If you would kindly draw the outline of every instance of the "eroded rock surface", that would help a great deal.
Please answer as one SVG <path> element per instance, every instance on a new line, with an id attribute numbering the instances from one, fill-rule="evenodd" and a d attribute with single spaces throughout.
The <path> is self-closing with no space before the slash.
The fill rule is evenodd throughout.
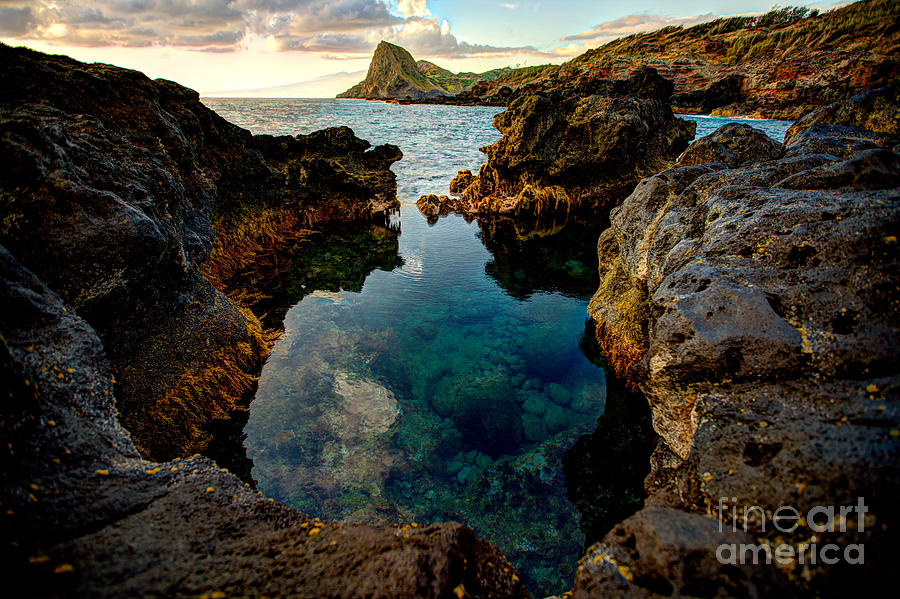
<path id="1" fill-rule="evenodd" d="M 494 125 L 504 136 L 496 143 L 482 148 L 487 158 L 478 175 L 462 170 L 451 184 L 451 192 L 459 193 L 459 198 L 428 196 L 420 201 L 420 208 L 432 217 L 448 210 L 473 214 L 513 214 L 539 216 L 602 213 L 623 199 L 641 178 L 671 165 L 693 136 L 695 124 L 674 117 L 667 103 L 672 91 L 671 82 L 664 80 L 652 69 L 638 69 L 626 81 L 596 80 L 585 83 L 573 94 L 555 93 L 528 95 L 515 100 L 507 110 L 494 118 Z"/>
<path id="2" fill-rule="evenodd" d="M 731 523 L 730 506 L 761 506 L 770 520 L 765 532 L 751 517 L 750 532 L 756 541 L 789 544 L 796 550 L 811 543 L 865 544 L 865 565 L 794 564 L 781 566 L 772 584 L 794 593 L 832 596 L 886 583 L 892 567 L 884 557 L 894 516 L 891 499 L 900 487 L 898 456 L 900 449 L 900 339 L 897 236 L 900 229 L 900 156 L 888 149 L 896 144 L 896 90 L 880 90 L 825 109 L 797 122 L 783 148 L 758 133 L 730 125 L 693 144 L 676 167 L 644 180 L 611 216 L 611 227 L 602 234 L 598 245 L 602 283 L 589 308 L 598 340 L 617 371 L 647 396 L 660 442 L 652 459 L 652 471 L 645 484 L 651 495 L 644 510 L 608 535 L 597 550 L 621 558 L 631 577 L 587 573 L 576 580 L 576 597 L 602 591 L 632 596 L 691 595 L 695 589 L 682 566 L 675 567 L 673 548 L 658 543 L 657 507 L 681 509 L 665 521 L 684 520 L 683 531 L 673 535 L 675 546 L 687 546 L 716 517 L 720 498 L 726 498 L 725 521 Z M 854 506 L 862 496 L 868 508 L 860 533 L 857 512 L 849 512 L 847 530 L 815 534 L 806 521 L 791 534 L 781 534 L 770 526 L 773 510 L 788 504 L 804 515 L 814 506 Z M 742 569 L 734 575 L 747 583 L 747 596 L 765 596 L 759 572 Z M 705 561 L 695 579 L 707 581 L 710 589 L 727 589 Z M 719 541 L 710 537 L 703 552 Z"/>

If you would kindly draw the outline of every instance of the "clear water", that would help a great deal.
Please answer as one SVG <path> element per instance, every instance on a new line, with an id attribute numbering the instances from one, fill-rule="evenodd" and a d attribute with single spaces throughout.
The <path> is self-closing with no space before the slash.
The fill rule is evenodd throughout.
<path id="1" fill-rule="evenodd" d="M 578 350 L 590 294 L 597 287 L 595 241 L 604 223 L 566 225 L 533 231 L 507 220 L 469 221 L 452 214 L 430 226 L 413 205 L 423 193 L 443 193 L 458 168 L 478 169 L 484 156 L 477 149 L 500 138 L 490 121 L 501 109 L 485 107 L 403 106 L 352 100 L 209 99 L 204 101 L 227 119 L 256 133 L 293 134 L 344 124 L 372 143 L 397 143 L 406 157 L 394 166 L 401 201 L 399 251 L 403 266 L 371 273 L 359 291 L 317 291 L 306 296 L 284 316 L 284 334 L 265 367 L 245 431 L 247 452 L 254 464 L 253 475 L 264 494 L 321 518 L 373 523 L 461 521 L 498 546 L 522 572 L 531 590 L 540 596 L 568 589 L 584 539 L 579 529 L 578 515 L 568 499 L 560 459 L 579 436 L 590 432 L 605 406 L 605 375 Z"/>

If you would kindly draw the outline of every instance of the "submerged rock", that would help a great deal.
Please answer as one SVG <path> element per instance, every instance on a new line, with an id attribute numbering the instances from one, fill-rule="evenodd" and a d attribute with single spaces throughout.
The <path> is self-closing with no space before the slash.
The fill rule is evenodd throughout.
<path id="1" fill-rule="evenodd" d="M 470 172 L 461 171 L 451 184 L 451 192 L 462 194 L 459 200 L 450 199 L 442 205 L 443 209 L 469 213 L 488 214 L 492 213 L 546 216 L 557 214 L 604 212 L 624 198 L 641 178 L 670 166 L 694 135 L 695 124 L 674 117 L 667 103 L 673 86 L 650 68 L 636 71 L 625 81 L 597 80 L 579 90 L 579 94 L 548 93 L 523 96 L 514 101 L 507 110 L 494 118 L 494 125 L 503 135 L 501 141 L 483 148 L 487 158 L 478 175 L 473 177 Z"/>
<path id="2" fill-rule="evenodd" d="M 320 597 L 324 594 L 357 597 L 386 596 L 444 597 L 460 586 L 474 597 L 527 597 L 524 586 L 513 577 L 514 570 L 498 550 L 476 538 L 470 529 L 454 523 L 406 529 L 320 522 L 260 495 L 204 457 L 192 457 L 161 464 L 141 460 L 128 432 L 117 422 L 111 370 L 99 337 L 71 308 L 5 251 L 0 250 L 0 366 L 5 398 L 0 410 L 5 449 L 2 464 L 3 539 L 9 584 L 34 596 L 198 596 L 208 594 Z"/>
<path id="3" fill-rule="evenodd" d="M 435 389 L 431 405 L 440 416 L 452 418 L 463 442 L 494 458 L 504 454 L 516 453 L 523 439 L 523 431 L 521 417 L 522 409 L 515 400 L 513 389 L 509 386 L 507 377 L 499 375 L 477 376 L 473 375 L 442 379 Z"/>
<path id="4" fill-rule="evenodd" d="M 885 148 L 871 149 L 873 143 L 897 144 L 896 128 L 885 115 L 896 114 L 896 92 L 882 89 L 815 113 L 794 124 L 784 149 L 751 132 L 728 126 L 693 144 L 676 167 L 644 180 L 611 216 L 611 227 L 602 234 L 598 244 L 602 283 L 589 308 L 598 340 L 616 371 L 646 395 L 660 440 L 651 462 L 647 503 L 714 517 L 721 498 L 738 509 L 758 505 L 768 514 L 786 504 L 805 514 L 814 506 L 855 506 L 861 497 L 869 509 L 862 524 L 818 535 L 819 543 L 866 545 L 865 567 L 791 562 L 776 574 L 779 593 L 836 595 L 885 584 L 892 567 L 883 554 L 888 542 L 882 530 L 894 513 L 880 498 L 900 491 L 900 408 L 900 340 L 897 236 L 900 225 L 900 156 Z M 608 576 L 592 568 L 576 581 L 575 597 L 595 593 L 690 594 L 695 584 L 722 585 L 709 558 L 718 538 L 701 541 L 706 557 L 693 582 L 672 559 L 688 543 L 700 542 L 716 522 L 697 516 L 669 515 L 684 522 L 665 544 L 652 540 L 659 513 L 646 509 L 604 538 L 602 552 L 617 559 L 630 576 Z M 796 551 L 814 534 L 806 521 L 792 534 L 779 535 L 770 524 L 763 532 L 751 522 L 750 531 L 758 542 L 787 543 Z M 738 580 L 762 593 L 772 572 L 742 568 Z"/>

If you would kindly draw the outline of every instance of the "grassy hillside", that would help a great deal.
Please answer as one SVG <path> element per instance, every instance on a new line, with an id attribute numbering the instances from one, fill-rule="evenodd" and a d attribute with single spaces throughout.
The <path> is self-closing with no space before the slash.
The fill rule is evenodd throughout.
<path id="1" fill-rule="evenodd" d="M 763 15 L 723 18 L 687 28 L 673 26 L 620 38 L 590 50 L 562 65 L 545 65 L 515 69 L 476 89 L 480 96 L 489 97 L 505 86 L 519 93 L 564 88 L 586 79 L 624 76 L 629 70 L 642 65 L 652 66 L 675 82 L 675 102 L 678 109 L 688 112 L 738 113 L 794 118 L 806 110 L 897 80 L 900 69 L 898 50 L 900 43 L 900 0 L 866 0 L 825 13 L 798 7 L 777 8 Z"/>

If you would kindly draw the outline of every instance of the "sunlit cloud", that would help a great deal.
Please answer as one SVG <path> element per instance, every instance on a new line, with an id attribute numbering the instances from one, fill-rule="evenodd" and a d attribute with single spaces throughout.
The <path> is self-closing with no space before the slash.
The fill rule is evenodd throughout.
<path id="1" fill-rule="evenodd" d="M 430 12 L 426 5 L 426 0 L 397 0 L 397 9 L 399 13 L 405 17 L 421 17 L 430 16 Z"/>
<path id="2" fill-rule="evenodd" d="M 61 45 L 89 47 L 172 47 L 214 52 L 240 50 L 252 38 L 264 39 L 266 50 L 328 53 L 331 58 L 354 57 L 369 54 L 382 39 L 403 45 L 416 55 L 460 58 L 491 55 L 542 54 L 532 47 L 504 47 L 460 41 L 451 32 L 450 24 L 433 16 L 425 0 L 39 0 L 0 0 L 0 35 L 26 40 L 34 40 Z"/>
<path id="3" fill-rule="evenodd" d="M 562 42 L 572 42 L 555 48 L 553 52 L 560 56 L 574 56 L 583 52 L 587 49 L 596 47 L 613 40 L 636 33 L 652 31 L 669 26 L 680 26 L 687 27 L 713 20 L 720 17 L 712 13 L 683 17 L 669 17 L 647 13 L 629 15 L 599 24 L 590 29 L 576 34 L 563 37 Z"/>

